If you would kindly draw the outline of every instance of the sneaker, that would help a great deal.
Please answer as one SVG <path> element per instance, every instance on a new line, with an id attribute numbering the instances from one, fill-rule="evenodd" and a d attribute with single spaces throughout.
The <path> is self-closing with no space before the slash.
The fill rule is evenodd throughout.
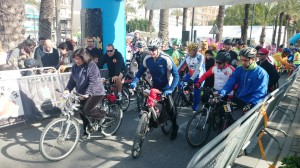
<path id="1" fill-rule="evenodd" d="M 90 134 L 83 134 L 81 138 L 82 140 L 86 140 L 90 139 Z"/>
<path id="2" fill-rule="evenodd" d="M 177 134 L 179 127 L 177 124 L 172 130 L 170 134 L 170 140 L 175 140 L 177 136 Z"/>
<path id="3" fill-rule="evenodd" d="M 119 101 L 123 100 L 122 99 L 122 94 L 120 93 L 119 92 L 117 96 Z"/>

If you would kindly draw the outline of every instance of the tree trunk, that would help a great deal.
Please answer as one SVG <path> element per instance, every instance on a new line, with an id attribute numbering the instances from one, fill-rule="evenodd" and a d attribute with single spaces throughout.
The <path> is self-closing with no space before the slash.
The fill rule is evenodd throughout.
<path id="1" fill-rule="evenodd" d="M 23 42 L 24 38 L 25 31 L 24 26 L 24 22 L 25 14 L 24 16 L 25 11 L 24 4 L 24 0 L 3 0 L 1 1 L 0 2 L 0 40 L 2 43 L 3 50 L 7 52 L 13 49 L 18 46 L 19 43 Z"/>
<path id="2" fill-rule="evenodd" d="M 280 45 L 281 40 L 281 36 L 282 26 L 282 21 L 284 13 L 283 11 L 281 14 L 280 12 L 279 19 L 279 27 L 278 34 L 277 45 L 277 49 L 281 44 Z"/>
<path id="3" fill-rule="evenodd" d="M 158 37 L 161 38 L 162 42 L 162 45 L 166 47 L 167 44 L 168 46 L 169 39 L 168 37 L 169 33 L 168 35 L 169 21 L 169 9 L 162 9 L 161 8 L 160 13 L 159 30 Z"/>
<path id="4" fill-rule="evenodd" d="M 183 16 L 182 27 L 182 31 L 186 31 L 187 29 L 187 18 L 188 8 L 183 8 Z"/>
<path id="5" fill-rule="evenodd" d="M 287 28 L 288 30 L 289 22 L 289 18 L 288 17 L 290 16 L 286 15 L 285 22 L 284 36 L 283 39 L 283 44 L 286 44 Z"/>
<path id="6" fill-rule="evenodd" d="M 152 30 L 153 24 L 153 10 L 150 10 L 149 13 L 149 17 L 148 26 L 148 30 L 150 33 L 154 30 Z"/>
<path id="7" fill-rule="evenodd" d="M 147 19 L 147 13 L 148 11 L 145 6 L 145 19 Z"/>
<path id="8" fill-rule="evenodd" d="M 249 22 L 249 13 L 251 4 L 245 4 L 245 13 L 244 22 L 242 30 L 241 38 L 246 44 L 247 42 L 247 37 Z"/>
<path id="9" fill-rule="evenodd" d="M 55 12 L 56 18 L 56 45 L 58 46 L 60 44 L 61 40 L 61 27 L 60 14 L 60 10 L 61 0 L 55 0 L 55 10 L 56 14 Z"/>
<path id="10" fill-rule="evenodd" d="M 225 7 L 224 5 L 220 5 L 219 8 L 217 19 L 217 26 L 219 30 L 219 34 L 216 35 L 216 42 L 218 42 L 222 40 L 223 28 L 224 21 Z"/>
<path id="11" fill-rule="evenodd" d="M 176 16 L 176 26 L 178 26 L 179 16 Z"/>
<path id="12" fill-rule="evenodd" d="M 266 31 L 266 27 L 267 26 L 263 25 L 260 37 L 260 40 L 259 41 L 261 46 L 263 46 L 265 41 Z"/>
<path id="13" fill-rule="evenodd" d="M 272 43 L 270 44 L 274 45 L 275 44 L 277 29 L 278 19 L 278 15 L 276 15 L 274 23 L 274 29 L 272 37 Z"/>
<path id="14" fill-rule="evenodd" d="M 53 15 L 54 4 L 53 0 L 41 0 L 40 12 L 39 21 L 39 37 L 45 37 L 47 39 L 51 39 L 52 28 L 53 18 L 54 13 Z"/>

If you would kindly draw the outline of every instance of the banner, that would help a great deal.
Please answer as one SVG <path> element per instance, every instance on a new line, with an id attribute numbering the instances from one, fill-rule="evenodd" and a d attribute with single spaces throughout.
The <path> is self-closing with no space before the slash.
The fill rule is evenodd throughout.
<path id="1" fill-rule="evenodd" d="M 209 6 L 229 5 L 244 4 L 262 3 L 267 2 L 273 2 L 284 1 L 282 0 L 243 0 L 245 1 L 237 0 L 146 0 L 146 8 L 147 10 L 160 9 L 179 8 L 188 8 L 192 7 Z"/>
<path id="2" fill-rule="evenodd" d="M 2 71 L 4 72 L 0 72 L 0 77 L 4 80 L 0 80 L 0 127 L 13 124 L 24 120 L 24 113 L 23 109 L 22 102 L 19 90 L 19 86 L 17 82 L 17 78 L 20 73 L 16 71 Z"/>

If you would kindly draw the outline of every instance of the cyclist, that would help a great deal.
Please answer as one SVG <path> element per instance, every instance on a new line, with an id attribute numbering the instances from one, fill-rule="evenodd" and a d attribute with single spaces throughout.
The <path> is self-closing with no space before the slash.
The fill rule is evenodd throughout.
<path id="1" fill-rule="evenodd" d="M 265 48 L 261 48 L 257 53 L 257 58 L 260 60 L 256 63 L 263 68 L 268 74 L 269 76 L 268 91 L 271 92 L 276 89 L 276 84 L 277 84 L 280 77 L 274 66 L 269 62 L 267 58 L 269 53 L 269 51 Z"/>
<path id="2" fill-rule="evenodd" d="M 279 52 L 273 55 L 273 57 L 276 61 L 277 65 L 277 70 L 279 70 L 280 69 L 282 65 L 284 65 L 286 69 L 291 70 L 295 69 L 294 68 L 294 66 L 293 65 L 288 63 L 287 59 L 290 54 L 291 54 L 291 50 L 288 48 L 283 48 L 282 52 Z"/>
<path id="3" fill-rule="evenodd" d="M 75 64 L 72 67 L 71 75 L 65 90 L 63 94 L 68 95 L 75 87 L 77 93 L 84 95 L 88 95 L 88 98 L 86 99 L 82 97 L 80 102 L 83 106 L 83 113 L 86 115 L 97 118 L 101 118 L 105 116 L 105 111 L 100 111 L 97 107 L 101 101 L 105 92 L 103 84 L 101 79 L 100 72 L 96 64 L 92 61 L 91 57 L 86 49 L 82 48 L 74 51 L 73 56 Z M 89 122 L 83 114 L 79 114 L 83 122 L 83 138 L 88 138 L 89 136 L 86 131 L 86 128 Z"/>
<path id="4" fill-rule="evenodd" d="M 181 41 L 178 39 L 176 39 L 172 41 L 172 48 L 168 48 L 170 49 L 163 51 L 172 58 L 175 65 L 178 66 L 180 64 L 181 58 L 184 55 L 183 52 L 180 51 L 179 48 L 181 44 Z"/>
<path id="5" fill-rule="evenodd" d="M 228 52 L 230 55 L 231 59 L 230 64 L 234 67 L 236 67 L 238 63 L 238 54 L 234 51 L 232 49 L 232 40 L 230 39 L 226 39 L 225 41 L 224 39 L 223 45 L 224 49 L 219 51 L 220 52 Z"/>
<path id="6" fill-rule="evenodd" d="M 173 100 L 171 95 L 178 83 L 179 79 L 179 75 L 176 67 L 174 63 L 170 57 L 161 52 L 161 48 L 162 44 L 160 39 L 156 38 L 151 38 L 148 43 L 149 55 L 144 58 L 143 65 L 139 70 L 135 77 L 133 82 L 131 84 L 131 88 L 135 88 L 140 78 L 147 69 L 148 69 L 152 77 L 152 86 L 157 89 L 163 92 L 163 94 L 167 96 L 167 103 L 169 104 L 166 106 L 171 108 L 166 110 L 171 119 L 172 123 L 172 131 L 170 135 L 170 139 L 173 140 L 176 138 L 178 129 L 179 128 L 176 122 L 177 115 L 176 114 L 175 108 L 172 107 Z M 172 75 L 173 79 L 170 79 Z"/>
<path id="7" fill-rule="evenodd" d="M 189 85 L 192 85 L 196 83 L 201 75 L 205 72 L 204 57 L 203 55 L 197 52 L 199 47 L 197 43 L 190 43 L 187 48 L 188 48 L 188 53 L 185 58 L 179 66 L 178 69 L 179 72 L 185 69 L 186 65 L 188 68 L 188 73 L 184 76 L 183 81 L 185 81 L 189 82 Z M 198 105 L 200 101 L 200 90 L 199 88 L 195 88 L 194 91 L 194 99 L 192 109 L 194 114 L 196 112 Z"/>
<path id="8" fill-rule="evenodd" d="M 242 66 L 237 67 L 223 88 L 218 92 L 223 96 L 224 96 L 231 92 L 237 84 L 237 89 L 234 94 L 232 101 L 241 109 L 247 105 L 248 106 L 252 107 L 263 100 L 267 93 L 269 76 L 265 70 L 256 64 L 256 55 L 257 51 L 254 48 L 248 47 L 241 50 L 239 54 L 241 58 Z M 233 120 L 236 120 L 242 116 L 243 114 L 242 110 L 237 110 L 232 113 Z"/>
<path id="9" fill-rule="evenodd" d="M 138 67 L 141 67 L 143 62 L 143 59 L 148 55 L 150 54 L 144 50 L 146 49 L 144 48 L 146 45 L 144 41 L 137 41 L 136 44 L 136 48 L 138 49 L 137 52 L 135 52 L 133 56 L 135 59 L 138 65 Z"/>
<path id="10" fill-rule="evenodd" d="M 216 65 L 212 67 L 206 72 L 205 72 L 197 82 L 195 85 L 196 89 L 200 87 L 202 82 L 206 80 L 208 78 L 212 76 L 214 76 L 214 89 L 219 90 L 217 91 L 221 90 L 231 76 L 235 69 L 229 63 L 230 61 L 230 57 L 229 53 L 224 52 L 220 52 L 217 54 L 216 61 Z M 233 92 L 231 92 L 230 91 L 229 96 L 233 96 Z"/>
<path id="11" fill-rule="evenodd" d="M 104 64 L 107 63 L 108 71 L 108 75 L 112 82 L 116 83 L 118 94 L 118 99 L 121 100 L 122 100 L 122 80 L 124 76 L 126 73 L 126 68 L 122 54 L 116 49 L 114 48 L 113 44 L 108 44 L 106 47 L 106 54 L 104 55 L 102 60 L 100 60 L 100 69 L 102 69 Z"/>

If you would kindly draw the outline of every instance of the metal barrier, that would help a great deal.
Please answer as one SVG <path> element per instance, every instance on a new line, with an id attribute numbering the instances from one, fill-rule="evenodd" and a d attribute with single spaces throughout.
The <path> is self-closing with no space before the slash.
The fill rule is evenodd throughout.
<path id="1" fill-rule="evenodd" d="M 281 148 L 280 144 L 276 139 L 267 129 L 271 129 L 276 130 L 282 132 L 286 137 L 286 133 L 284 131 L 277 129 L 268 126 L 269 122 L 273 117 L 276 112 L 281 112 L 286 115 L 292 120 L 294 119 L 286 111 L 291 111 L 295 114 L 295 111 L 282 107 L 280 103 L 283 99 L 288 97 L 293 98 L 297 98 L 297 103 L 299 102 L 299 98 L 292 96 L 288 94 L 291 90 L 297 90 L 297 88 L 292 87 L 294 81 L 298 78 L 299 74 L 299 67 L 293 73 L 286 81 L 282 86 L 275 90 L 267 96 L 262 103 L 258 104 L 232 125 L 199 150 L 190 161 L 187 167 L 189 168 L 208 167 L 229 167 L 233 165 L 234 161 L 240 152 L 246 148 L 249 144 L 251 139 L 259 132 L 259 136 L 258 141 L 262 156 L 265 160 L 266 158 L 260 138 L 266 133 L 267 134 L 278 143 L 280 149 Z"/>

